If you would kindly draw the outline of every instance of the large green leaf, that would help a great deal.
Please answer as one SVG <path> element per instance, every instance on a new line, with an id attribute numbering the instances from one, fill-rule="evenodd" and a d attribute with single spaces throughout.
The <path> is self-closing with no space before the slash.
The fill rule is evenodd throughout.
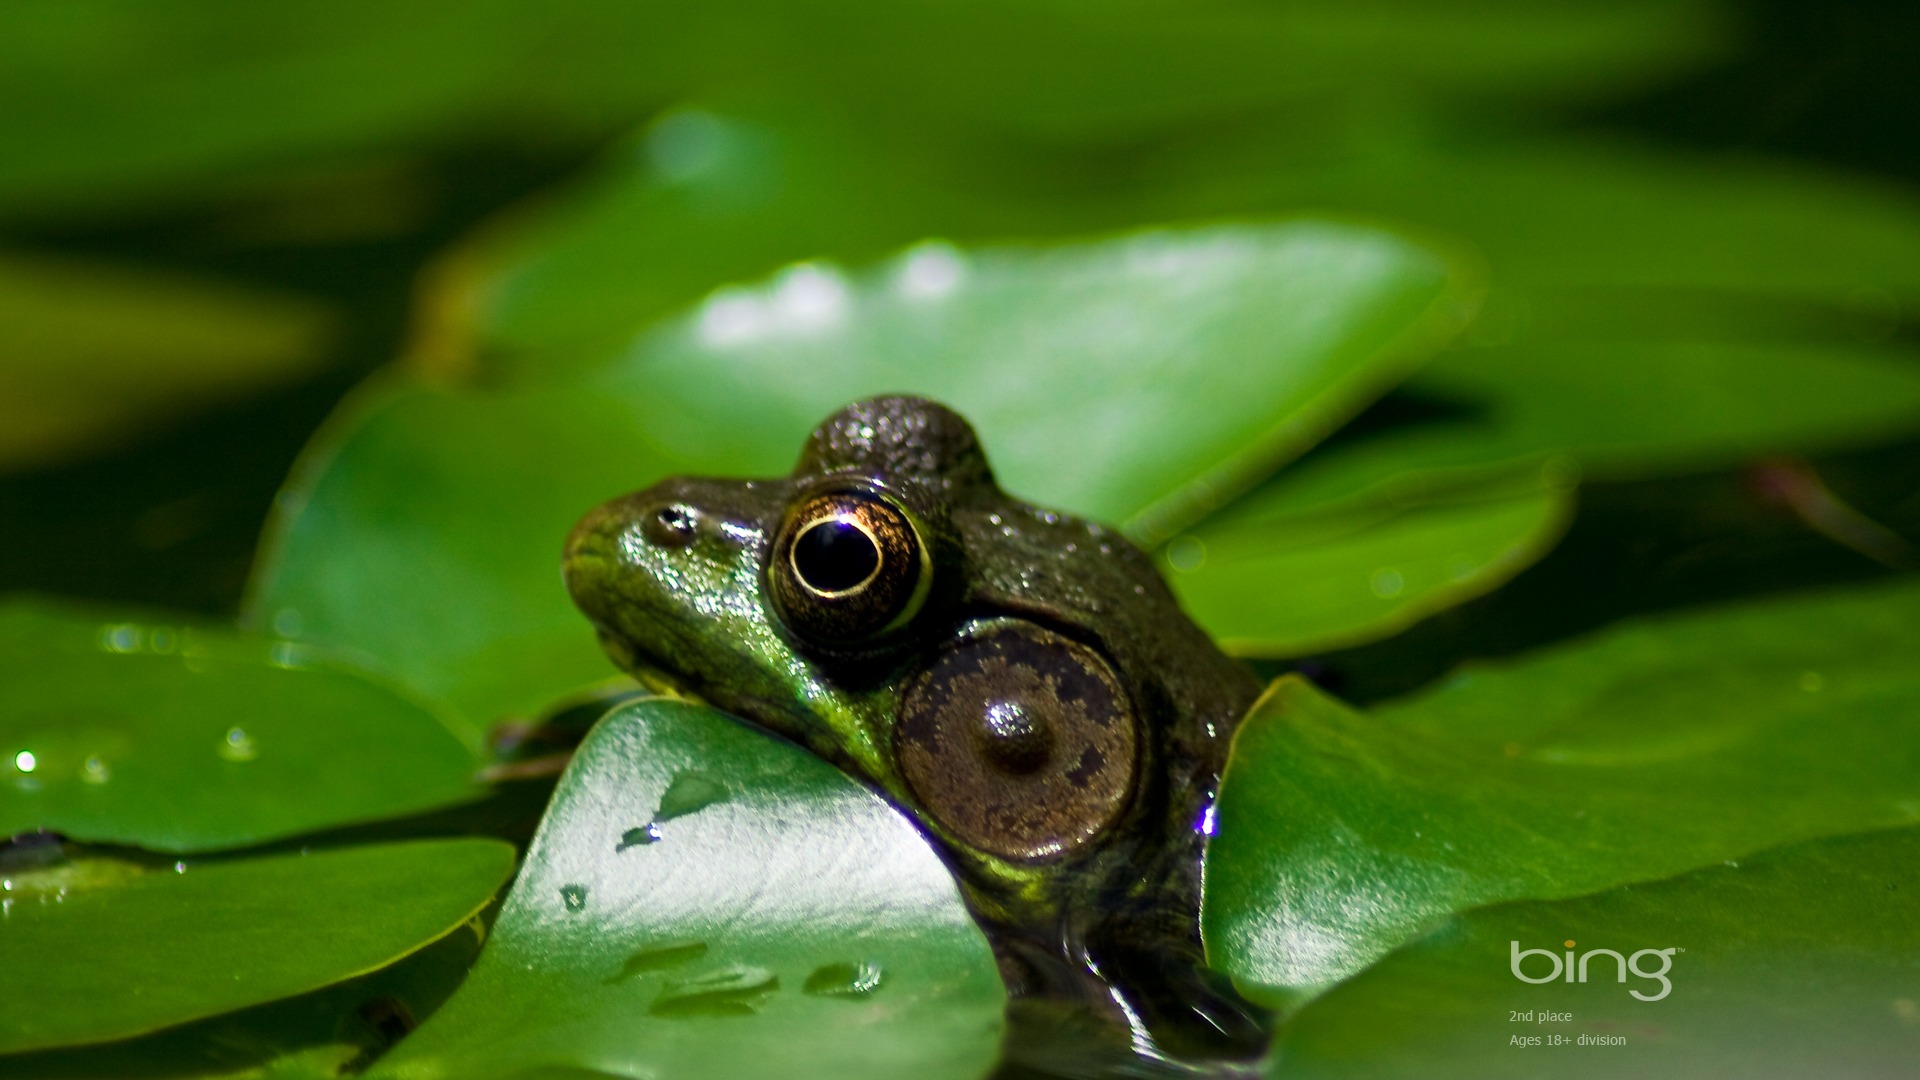
<path id="1" fill-rule="evenodd" d="M 1391 634 L 1441 609 L 1492 590 L 1529 565 L 1556 541 L 1573 515 L 1572 470 L 1560 458 L 1489 469 L 1403 471 L 1382 484 L 1330 503 L 1314 501 L 1313 493 L 1353 482 L 1310 464 L 1299 483 L 1290 470 L 1170 543 L 1162 552 L 1169 581 L 1185 608 L 1226 650 L 1241 655 L 1299 655 L 1352 645 Z M 1335 467 L 1370 464 L 1358 455 L 1340 455 Z"/>
<path id="2" fill-rule="evenodd" d="M 882 800 L 817 758 L 701 705 L 647 698 L 603 718 L 570 765 L 473 975 L 449 1003 L 377 1068 L 379 1077 L 571 1075 L 696 1078 L 754 1075 L 775 1062 L 782 1077 L 904 1076 L 965 1078 L 983 1075 L 995 1058 L 1004 998 L 991 952 L 961 902 L 950 873 L 915 827 Z"/>
<path id="3" fill-rule="evenodd" d="M 1442 9 L 1406 2 L 1358 9 L 1339 3 L 1199 10 L 1161 1 L 1096 9 L 1073 3 L 887 5 L 873 2 L 667 4 L 564 0 L 538 5 L 492 0 L 450 6 L 402 7 L 366 0 L 296 0 L 265 6 L 206 0 L 155 7 L 125 0 L 5 6 L 0 21 L 0 213 L 202 195 L 210 183 L 229 186 L 277 168 L 487 140 L 537 146 L 582 141 L 629 124 L 667 100 L 744 85 L 778 87 L 778 95 L 959 130 L 998 129 L 1027 141 L 1117 138 L 1203 117 L 1281 104 L 1324 108 L 1326 98 L 1390 84 L 1414 97 L 1584 93 L 1622 78 L 1641 78 L 1698 56 L 1721 38 L 1707 3 L 1583 2 L 1544 12 L 1516 0 Z"/>
<path id="4" fill-rule="evenodd" d="M 1466 314 L 1457 272 L 1433 253 L 1389 234 L 1313 220 L 1269 225 L 1143 232 L 1108 241 L 1046 249 L 959 249 L 928 243 L 851 280 L 829 265 L 800 264 L 759 285 L 718 291 L 689 316 L 648 333 L 595 380 L 604 391 L 647 404 L 657 439 L 725 474 L 759 475 L 782 470 L 811 426 L 846 401 L 884 386 L 941 399 L 975 420 L 1003 486 L 1027 498 L 1119 524 L 1149 541 L 1191 521 L 1313 443 L 1415 367 Z"/>
<path id="5" fill-rule="evenodd" d="M 674 473 L 784 474 L 811 426 L 849 400 L 890 390 L 930 393 L 973 419 L 1004 486 L 1023 497 L 1119 522 L 1150 537 L 1192 518 L 1307 446 L 1406 373 L 1459 317 L 1463 286 L 1440 258 L 1391 234 L 1327 223 L 1293 222 L 1139 234 L 1059 248 L 962 250 L 927 244 L 853 278 L 820 263 L 792 267 L 765 284 L 729 289 L 640 339 L 624 357 L 584 374 L 493 391 L 394 386 L 369 391 L 331 425 L 289 486 L 248 607 L 259 623 L 375 656 L 422 689 L 453 698 L 482 719 L 537 706 L 607 670 L 553 570 L 568 527 L 594 503 Z"/>
<path id="6" fill-rule="evenodd" d="M 139 433 L 175 415 L 254 392 L 308 373 L 320 359 L 327 314 L 315 304 L 290 297 L 97 262 L 12 255 L 0 258 L 0 470 L 38 464 Z"/>
<path id="7" fill-rule="evenodd" d="M 245 638 L 213 627 L 171 624 L 33 602 L 14 602 L 0 609 L 0 835 L 47 828 L 86 841 L 129 844 L 176 852 L 241 846 L 327 828 L 409 814 L 478 797 L 484 790 L 471 780 L 478 760 L 433 707 L 293 643 Z"/>
<path id="8" fill-rule="evenodd" d="M 462 839 L 386 844 L 127 873 L 73 886 L 58 868 L 8 876 L 0 958 L 8 1005 L 0 1015 L 0 1052 L 116 1039 L 311 990 L 380 968 L 436 939 L 475 916 L 513 869 L 514 849 L 498 840 Z"/>
<path id="9" fill-rule="evenodd" d="M 1339 1077 L 1499 1080 L 1550 1076 L 1569 1080 L 1648 1076 L 1735 1080 L 1764 1076 L 1907 1076 L 1920 1056 L 1920 1009 L 1913 974 L 1920 965 L 1920 831 L 1909 829 L 1801 843 L 1652 884 L 1632 885 L 1580 899 L 1502 905 L 1452 919 L 1304 1009 L 1283 1031 L 1269 1075 L 1290 1080 Z M 1573 981 L 1546 982 L 1570 943 L 1578 956 Z M 1514 952 L 1548 950 L 1521 960 L 1532 986 L 1512 975 Z M 1594 949 L 1612 949 L 1634 965 L 1622 978 L 1619 961 Z M 1671 958 L 1638 952 L 1673 948 Z"/>
<path id="10" fill-rule="evenodd" d="M 1366 713 L 1351 710 L 1294 676 L 1278 681 L 1239 732 L 1218 808 L 1218 834 L 1209 853 L 1203 919 L 1211 960 L 1252 991 L 1285 1006 L 1295 1004 L 1354 973 L 1452 913 L 1505 900 L 1564 897 L 1673 874 L 1785 842 L 1913 821 L 1920 816 L 1920 672 L 1909 655 L 1920 625 L 1920 585 L 1903 585 L 1790 599 L 1631 624 L 1515 662 L 1465 670 L 1434 690 Z"/>

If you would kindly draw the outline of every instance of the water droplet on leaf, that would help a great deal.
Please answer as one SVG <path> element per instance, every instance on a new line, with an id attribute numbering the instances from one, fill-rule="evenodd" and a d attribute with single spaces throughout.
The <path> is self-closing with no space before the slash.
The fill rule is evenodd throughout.
<path id="1" fill-rule="evenodd" d="M 586 905 L 587 889 L 584 885 L 570 884 L 561 887 L 559 891 L 567 911 L 575 912 L 583 910 Z"/>
<path id="2" fill-rule="evenodd" d="M 237 726 L 228 729 L 218 749 L 218 753 L 223 759 L 234 762 L 250 762 L 258 756 L 258 749 L 254 739 L 245 731 Z"/>
<path id="3" fill-rule="evenodd" d="M 663 839 L 657 824 L 651 822 L 646 825 L 629 829 L 624 832 L 620 842 L 616 847 L 616 852 L 622 852 L 632 847 L 649 845 Z"/>
<path id="4" fill-rule="evenodd" d="M 708 943 L 697 941 L 682 941 L 649 946 L 636 951 L 627 958 L 619 972 L 607 979 L 608 984 L 623 981 L 638 975 L 684 965 L 705 956 L 709 949 Z"/>
<path id="5" fill-rule="evenodd" d="M 862 997 L 878 989 L 883 979 L 883 971 L 876 963 L 864 961 L 857 963 L 833 963 L 817 967 L 806 980 L 802 990 L 809 995 L 828 997 Z"/>
<path id="6" fill-rule="evenodd" d="M 749 1016 L 757 1013 L 767 996 L 778 989 L 778 978 L 767 969 L 744 965 L 731 965 L 670 982 L 649 1006 L 649 1014 L 675 1018 Z"/>

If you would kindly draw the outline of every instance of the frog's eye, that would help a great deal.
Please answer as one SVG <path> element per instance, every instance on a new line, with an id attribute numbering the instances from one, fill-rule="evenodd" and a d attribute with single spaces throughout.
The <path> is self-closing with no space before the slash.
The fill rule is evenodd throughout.
<path id="1" fill-rule="evenodd" d="M 769 573 L 775 605 L 783 621 L 802 638 L 824 645 L 850 645 L 868 641 L 906 625 L 924 604 L 932 579 L 931 557 L 911 516 L 879 494 L 857 489 L 816 496 L 800 504 L 788 516 L 775 543 Z"/>
<path id="2" fill-rule="evenodd" d="M 1096 838 L 1122 814 L 1130 798 L 1137 769 L 1137 724 L 1129 697 L 1111 668 L 1096 652 L 1059 635 L 1022 623 L 964 641 L 950 649 L 908 686 L 895 736 L 895 753 L 902 773 L 920 806 L 954 837 L 977 849 L 1009 860 L 1036 861 L 1064 855 Z"/>

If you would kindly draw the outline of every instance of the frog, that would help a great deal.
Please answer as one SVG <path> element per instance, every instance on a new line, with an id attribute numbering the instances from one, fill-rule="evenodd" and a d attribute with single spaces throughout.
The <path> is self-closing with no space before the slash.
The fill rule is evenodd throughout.
<path id="1" fill-rule="evenodd" d="M 592 508 L 569 534 L 562 563 L 566 587 L 614 662 L 652 689 L 693 697 L 806 749 L 882 795 L 913 820 L 953 870 L 963 899 L 990 942 L 1011 1001 L 1067 1009 L 1136 1050 L 1175 1058 L 1250 1059 L 1264 1049 L 1268 1018 L 1205 965 L 1198 924 L 1202 859 L 1231 736 L 1262 687 L 1183 612 L 1151 558 L 1110 526 L 1025 502 L 1001 490 L 974 428 L 954 410 L 922 397 L 893 393 L 849 403 L 812 429 L 789 476 L 769 479 L 674 477 Z"/>

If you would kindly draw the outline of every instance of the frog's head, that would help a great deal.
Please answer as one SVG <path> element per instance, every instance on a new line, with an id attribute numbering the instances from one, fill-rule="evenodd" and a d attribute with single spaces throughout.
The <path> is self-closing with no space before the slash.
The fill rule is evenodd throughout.
<path id="1" fill-rule="evenodd" d="M 1062 864 L 1081 865 L 1125 836 L 1195 836 L 1197 813 L 1210 798 L 1229 725 L 1252 695 L 1251 682 L 1183 615 L 1148 558 L 1103 526 L 1031 506 L 1001 493 L 967 421 L 938 404 L 912 397 L 883 397 L 848 405 L 812 432 L 789 478 L 753 481 L 676 478 L 600 506 L 579 522 L 566 546 L 567 586 L 616 661 L 646 681 L 665 682 L 796 741 L 893 797 L 945 844 L 970 883 L 1002 898 L 1010 919 L 1025 920 Z"/>

